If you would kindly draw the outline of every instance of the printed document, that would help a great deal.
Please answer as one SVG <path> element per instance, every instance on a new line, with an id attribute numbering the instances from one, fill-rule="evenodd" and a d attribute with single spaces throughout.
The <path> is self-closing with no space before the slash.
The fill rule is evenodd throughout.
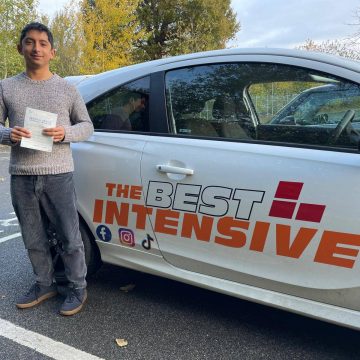
<path id="1" fill-rule="evenodd" d="M 22 138 L 20 146 L 36 150 L 51 152 L 53 144 L 53 138 L 42 134 L 43 129 L 56 127 L 57 118 L 57 114 L 31 108 L 27 107 L 25 117 L 24 124 L 24 128 L 28 129 L 31 133 L 31 138 Z"/>

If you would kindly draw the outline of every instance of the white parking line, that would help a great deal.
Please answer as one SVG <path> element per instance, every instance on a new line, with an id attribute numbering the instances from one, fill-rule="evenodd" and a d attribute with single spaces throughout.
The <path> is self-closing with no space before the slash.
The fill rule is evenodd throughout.
<path id="1" fill-rule="evenodd" d="M 21 237 L 21 233 L 19 233 L 21 232 L 17 233 L 7 236 L 3 238 L 0 238 L 0 243 L 2 243 L 15 238 Z"/>
<path id="2" fill-rule="evenodd" d="M 14 226 L 18 226 L 17 220 L 18 221 L 17 217 L 13 217 L 15 218 L 7 219 L 0 219 L 0 226 L 6 226 L 4 227 Z M 17 223 L 12 223 L 15 222 Z"/>
<path id="3" fill-rule="evenodd" d="M 77 349 L 34 332 L 25 329 L 15 325 L 5 320 L 0 319 L 0 335 L 17 343 L 32 349 L 37 352 L 56 360 L 105 360 Z"/>

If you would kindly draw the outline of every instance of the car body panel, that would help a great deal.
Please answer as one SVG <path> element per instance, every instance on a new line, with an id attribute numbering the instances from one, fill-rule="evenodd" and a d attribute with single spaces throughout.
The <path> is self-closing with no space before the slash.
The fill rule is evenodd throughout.
<path id="1" fill-rule="evenodd" d="M 359 330 L 360 316 L 359 311 L 349 309 L 343 305 L 337 306 L 332 305 L 320 300 L 328 298 L 329 294 L 324 292 L 318 301 L 310 300 L 305 297 L 305 292 L 303 297 L 289 295 L 275 290 L 269 290 L 262 287 L 252 286 L 232 281 L 221 279 L 217 277 L 185 270 L 171 265 L 162 258 L 158 256 L 142 252 L 135 251 L 124 247 L 120 249 L 111 244 L 98 241 L 103 261 L 116 265 L 182 282 L 210 290 L 219 292 L 246 300 L 311 317 L 313 318 Z M 352 298 L 356 303 L 360 295 L 359 287 L 345 291 L 337 291 L 338 298 Z M 335 294 L 332 291 L 330 295 Z"/>
<path id="2" fill-rule="evenodd" d="M 312 288 L 331 289 L 359 286 L 358 276 L 360 264 L 356 262 L 351 268 L 326 264 L 314 261 L 324 232 L 360 233 L 360 225 L 357 221 L 360 205 L 356 200 L 360 193 L 356 186 L 360 178 L 360 159 L 357 154 L 336 154 L 318 151 L 314 154 L 308 149 L 289 149 L 285 152 L 273 146 L 249 144 L 216 142 L 203 140 L 200 144 L 196 139 L 181 139 L 152 137 L 145 145 L 141 169 L 146 205 L 154 208 L 151 218 L 153 227 L 157 217 L 163 214 L 155 215 L 155 208 L 161 209 L 166 216 L 162 222 L 166 227 L 158 226 L 162 232 L 155 232 L 164 257 L 173 265 L 197 272 L 203 272 L 214 266 L 212 273 L 223 270 L 223 277 L 235 280 L 238 274 L 247 274 L 294 285 Z M 309 221 L 288 219 L 269 214 L 276 195 L 280 182 L 302 186 L 298 200 L 289 200 L 297 212 L 302 204 L 318 204 L 325 207 L 323 217 Z M 193 175 L 174 179 L 172 174 L 160 173 L 155 169 L 158 164 L 180 164 L 194 171 Z M 255 230 L 260 231 L 257 222 L 269 229 L 262 246 L 256 246 L 252 236 Z M 296 251 L 290 249 L 297 235 L 302 236 L 311 229 L 315 233 Z M 339 186 L 344 176 L 348 181 L 345 187 Z M 225 221 L 227 216 L 233 219 L 230 223 Z M 341 218 L 337 211 L 342 208 Z M 160 188 L 163 195 L 156 193 Z M 344 157 L 350 163 L 344 164 Z M 260 176 L 253 176 L 260 170 Z M 347 204 L 346 208 L 342 207 L 343 202 Z M 197 230 L 197 223 L 202 228 Z M 355 189 L 349 193 L 348 188 Z M 332 280 L 328 282 L 329 275 Z"/>
<path id="3" fill-rule="evenodd" d="M 146 244 L 150 241 L 148 237 L 155 238 L 148 219 L 144 216 L 144 229 L 141 229 L 133 222 L 135 218 L 127 215 L 140 210 L 144 206 L 140 177 L 140 162 L 145 141 L 141 136 L 134 137 L 128 134 L 95 133 L 85 144 L 73 144 L 74 160 L 76 164 L 76 171 L 74 176 L 78 200 L 78 205 L 80 213 L 94 235 L 104 241 L 121 246 L 130 247 L 136 250 L 160 254 L 156 241 L 151 241 L 151 249 L 145 249 L 141 243 L 135 242 L 134 238 L 146 240 Z M 93 179 L 100 179 L 94 182 Z M 119 178 L 124 181 L 119 182 Z"/>

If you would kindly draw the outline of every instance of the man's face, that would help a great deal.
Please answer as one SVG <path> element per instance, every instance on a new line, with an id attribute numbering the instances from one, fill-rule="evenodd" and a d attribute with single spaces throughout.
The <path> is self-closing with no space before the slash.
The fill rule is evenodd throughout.
<path id="1" fill-rule="evenodd" d="M 35 69 L 48 68 L 51 59 L 53 59 L 55 55 L 55 49 L 52 48 L 50 43 L 46 32 L 35 30 L 29 30 L 22 42 L 18 46 L 19 53 L 23 55 L 26 63 L 26 67 L 31 69 Z"/>
<path id="2" fill-rule="evenodd" d="M 137 98 L 139 99 L 134 99 L 133 102 L 133 110 L 134 112 L 138 112 L 142 111 L 145 107 L 145 98 Z"/>

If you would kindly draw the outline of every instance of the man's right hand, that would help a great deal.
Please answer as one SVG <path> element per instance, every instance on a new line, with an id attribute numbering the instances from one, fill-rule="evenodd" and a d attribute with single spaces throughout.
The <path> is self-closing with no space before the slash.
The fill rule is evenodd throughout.
<path id="1" fill-rule="evenodd" d="M 30 138 L 31 136 L 31 132 L 25 128 L 17 126 L 13 127 L 10 134 L 10 138 L 12 142 L 16 142 L 21 141 L 22 137 Z"/>

